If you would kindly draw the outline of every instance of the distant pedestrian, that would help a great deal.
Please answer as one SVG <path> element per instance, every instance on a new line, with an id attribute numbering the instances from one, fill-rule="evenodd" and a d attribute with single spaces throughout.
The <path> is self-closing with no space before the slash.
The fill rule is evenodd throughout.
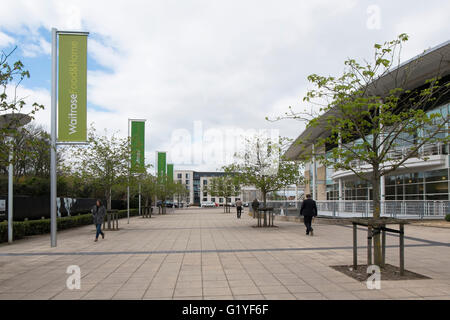
<path id="1" fill-rule="evenodd" d="M 241 218 L 242 208 L 242 202 L 239 198 L 235 203 L 237 210 L 237 218 L 239 219 Z"/>
<path id="2" fill-rule="evenodd" d="M 259 203 L 257 199 L 255 198 L 252 203 L 253 215 L 254 219 L 256 217 L 256 213 L 257 213 L 259 207 Z"/>
<path id="3" fill-rule="evenodd" d="M 312 234 L 310 235 L 313 236 L 313 230 L 312 225 L 311 227 L 313 217 L 317 216 L 317 209 L 316 202 L 312 199 L 310 194 L 306 194 L 306 200 L 303 201 L 300 211 L 300 215 L 303 215 L 304 219 L 304 223 L 306 227 L 306 235 Z"/>
<path id="4" fill-rule="evenodd" d="M 103 240 L 105 236 L 101 229 L 102 224 L 104 220 L 104 218 L 106 214 L 106 210 L 104 206 L 102 204 L 100 200 L 97 200 L 96 203 L 92 209 L 93 219 L 94 219 L 94 223 L 96 226 L 96 237 L 94 241 L 98 241 L 98 238 L 101 233 Z"/>

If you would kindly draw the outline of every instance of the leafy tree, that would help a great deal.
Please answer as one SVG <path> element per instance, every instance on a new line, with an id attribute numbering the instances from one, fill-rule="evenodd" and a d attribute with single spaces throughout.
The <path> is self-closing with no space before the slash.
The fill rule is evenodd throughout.
<path id="1" fill-rule="evenodd" d="M 447 128 L 449 119 L 448 114 L 430 110 L 440 105 L 448 95 L 450 87 L 449 77 L 441 78 L 441 67 L 417 88 L 410 88 L 410 83 L 416 67 L 422 60 L 400 67 L 400 56 L 402 45 L 409 37 L 405 34 L 401 34 L 394 40 L 374 45 L 374 61 L 361 63 L 353 59 L 345 60 L 345 72 L 340 77 L 311 75 L 307 79 L 316 87 L 307 93 L 303 101 L 312 104 L 311 110 L 319 110 L 315 112 L 294 112 L 291 107 L 284 118 L 289 118 L 305 121 L 308 127 L 321 127 L 324 134 L 315 140 L 313 152 L 308 137 L 298 142 L 302 150 L 302 160 L 311 161 L 312 156 L 320 163 L 337 171 L 351 171 L 362 180 L 370 182 L 373 189 L 373 218 L 380 219 L 380 178 L 389 174 L 402 167 L 409 158 L 428 159 L 429 155 L 426 151 L 429 147 L 437 149 L 438 144 L 447 145 L 448 141 Z M 382 266 L 380 235 L 374 236 L 374 259 L 376 265 Z M 384 81 L 389 81 L 394 87 L 385 85 Z M 443 55 L 441 63 L 446 63 Z"/>
<path id="2" fill-rule="evenodd" d="M 26 115 L 33 119 L 36 112 L 44 108 L 44 106 L 34 102 L 30 107 L 27 108 L 24 98 L 18 96 L 18 89 L 23 80 L 30 77 L 29 71 L 25 69 L 23 63 L 19 60 L 10 65 L 8 61 L 16 49 L 17 47 L 8 53 L 2 51 L 0 54 L 0 114 L 4 115 L 14 113 L 21 113 Z M 0 126 L 0 166 L 5 167 L 9 164 L 9 152 L 11 148 L 16 149 L 15 138 L 21 134 L 26 129 L 22 128 L 16 128 L 18 123 L 14 123 L 15 120 L 8 120 Z M 21 157 L 15 156 L 13 162 Z M 12 141 L 8 137 L 13 137 Z M 25 151 L 23 149 L 22 155 Z"/>
<path id="3" fill-rule="evenodd" d="M 238 196 L 240 193 L 240 186 L 239 181 L 234 173 L 228 172 L 226 175 L 212 178 L 209 185 L 202 190 L 205 191 L 215 197 L 223 197 L 225 200 L 224 208 L 224 212 L 227 212 L 228 208 L 228 198 L 234 196 Z"/>
<path id="4" fill-rule="evenodd" d="M 32 124 L 28 124 L 22 130 L 18 130 L 13 138 L 14 154 L 14 175 L 15 179 L 14 186 L 14 194 L 22 195 L 39 196 L 49 194 L 50 186 L 49 176 L 50 170 L 50 143 L 48 134 L 42 127 Z M 63 196 L 67 195 L 68 189 L 68 182 L 66 176 L 61 175 L 62 166 L 63 166 L 62 156 L 65 152 L 60 152 L 57 159 L 58 173 L 58 193 Z M 0 179 L 3 183 L 0 183 L 0 193 L 7 193 L 7 178 L 8 168 L 4 162 L 4 166 L 0 165 Z"/>
<path id="5" fill-rule="evenodd" d="M 174 196 L 180 192 L 184 192 L 182 188 L 187 191 L 183 185 L 181 185 L 168 177 L 166 174 L 162 176 L 154 178 L 155 184 L 155 193 L 158 199 L 161 200 L 162 213 L 165 213 L 165 200 L 173 200 Z"/>
<path id="6" fill-rule="evenodd" d="M 263 197 L 263 204 L 266 208 L 267 193 L 277 191 L 287 186 L 299 183 L 301 179 L 299 171 L 299 163 L 292 161 L 285 161 L 282 157 L 282 153 L 286 148 L 289 140 L 281 137 L 275 143 L 269 138 L 259 135 L 255 135 L 254 137 L 246 138 L 244 155 L 235 155 L 235 162 L 229 165 L 224 167 L 225 172 L 235 174 L 238 182 L 241 186 L 254 186 L 260 191 Z"/>
<path id="7" fill-rule="evenodd" d="M 70 163 L 73 169 L 73 171 L 77 173 L 84 183 L 89 183 L 96 189 L 102 190 L 104 196 L 107 200 L 107 209 L 111 210 L 111 193 L 113 186 L 120 184 L 122 178 L 128 174 L 129 148 L 128 139 L 117 138 L 114 134 L 108 138 L 106 130 L 104 135 L 97 134 L 95 129 L 91 127 L 88 134 L 88 146 L 75 146 L 72 150 L 74 158 Z"/>
<path id="8" fill-rule="evenodd" d="M 152 175 L 147 173 L 141 177 L 141 193 L 144 199 L 145 206 L 149 206 L 149 205 L 152 201 L 152 200 L 156 195 L 156 188 L 157 184 L 156 177 Z"/>
<path id="9" fill-rule="evenodd" d="M 33 176 L 37 177 L 48 178 L 50 174 L 50 136 L 41 126 L 37 126 L 34 124 L 28 124 L 22 129 L 17 131 L 14 137 L 14 174 L 16 177 L 25 176 Z M 61 150 L 65 148 L 59 147 L 62 152 L 59 152 L 57 156 L 57 168 L 60 169 L 63 162 L 63 157 L 64 151 Z M 0 167 L 3 172 L 7 173 L 7 168 L 5 165 L 4 167 Z"/>
<path id="10" fill-rule="evenodd" d="M 179 182 L 175 182 L 175 185 L 174 196 L 177 200 L 178 205 L 179 204 L 182 202 L 184 202 L 189 195 L 189 192 L 185 185 L 180 182 L 182 181 L 177 181 Z"/>

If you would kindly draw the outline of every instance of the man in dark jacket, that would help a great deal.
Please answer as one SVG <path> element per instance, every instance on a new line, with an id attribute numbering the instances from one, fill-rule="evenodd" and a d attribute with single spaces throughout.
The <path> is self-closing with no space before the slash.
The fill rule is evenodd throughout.
<path id="1" fill-rule="evenodd" d="M 255 198 L 252 203 L 253 214 L 253 218 L 257 217 L 256 216 L 257 211 L 259 207 L 259 203 L 257 199 Z"/>
<path id="2" fill-rule="evenodd" d="M 303 201 L 300 211 L 300 215 L 303 215 L 304 219 L 304 223 L 306 227 L 306 235 L 309 235 L 310 232 L 312 237 L 313 235 L 313 230 L 311 226 L 311 223 L 314 216 L 317 216 L 317 209 L 316 202 L 312 199 L 310 194 L 306 194 L 306 200 Z"/>

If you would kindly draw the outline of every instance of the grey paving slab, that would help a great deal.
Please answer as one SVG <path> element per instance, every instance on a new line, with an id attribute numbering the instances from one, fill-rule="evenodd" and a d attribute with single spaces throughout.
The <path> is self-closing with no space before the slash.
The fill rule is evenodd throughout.
<path id="1" fill-rule="evenodd" d="M 304 226 L 296 222 L 276 221 L 277 228 L 260 229 L 252 227 L 257 223 L 245 213 L 239 221 L 233 213 L 225 214 L 219 209 L 191 209 L 160 215 L 154 215 L 152 219 L 132 218 L 129 225 L 121 219 L 119 231 L 106 231 L 106 239 L 93 242 L 95 227 L 89 226 L 58 232 L 58 248 L 50 248 L 49 235 L 31 237 L 15 242 L 11 245 L 0 244 L 0 299 L 237 299 L 301 299 L 450 299 L 450 256 L 448 252 L 450 245 L 450 229 L 406 225 L 406 251 L 405 260 L 407 269 L 428 276 L 429 280 L 383 281 L 381 290 L 368 290 L 367 286 L 332 269 L 331 265 L 352 264 L 352 229 L 345 226 L 322 224 L 315 225 L 315 237 L 304 235 Z M 81 290 L 69 290 L 65 284 L 69 275 L 66 271 L 69 265 L 78 265 L 81 270 Z M 398 237 L 388 235 L 387 240 L 387 262 L 398 266 Z M 359 231 L 358 240 L 359 245 L 358 258 L 362 264 L 366 262 L 366 233 Z"/>

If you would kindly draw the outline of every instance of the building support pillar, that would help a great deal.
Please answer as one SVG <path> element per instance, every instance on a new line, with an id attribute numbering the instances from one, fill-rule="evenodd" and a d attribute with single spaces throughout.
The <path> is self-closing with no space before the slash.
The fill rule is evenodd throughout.
<path id="1" fill-rule="evenodd" d="M 380 211 L 380 215 L 381 217 L 384 213 L 385 209 L 385 177 L 384 175 L 380 177 Z"/>
<path id="2" fill-rule="evenodd" d="M 343 205 L 342 201 L 344 200 L 343 187 L 343 183 L 342 178 L 339 178 L 338 181 L 338 197 L 339 201 L 338 212 L 343 212 Z M 342 149 L 342 140 L 341 135 L 339 132 L 339 136 L 338 147 L 340 149 Z M 342 161 L 341 156 L 340 155 L 338 160 L 340 164 Z"/>
<path id="3" fill-rule="evenodd" d="M 312 144 L 312 196 L 313 200 L 317 200 L 316 197 L 316 163 L 315 150 L 315 146 L 316 145 Z"/>

